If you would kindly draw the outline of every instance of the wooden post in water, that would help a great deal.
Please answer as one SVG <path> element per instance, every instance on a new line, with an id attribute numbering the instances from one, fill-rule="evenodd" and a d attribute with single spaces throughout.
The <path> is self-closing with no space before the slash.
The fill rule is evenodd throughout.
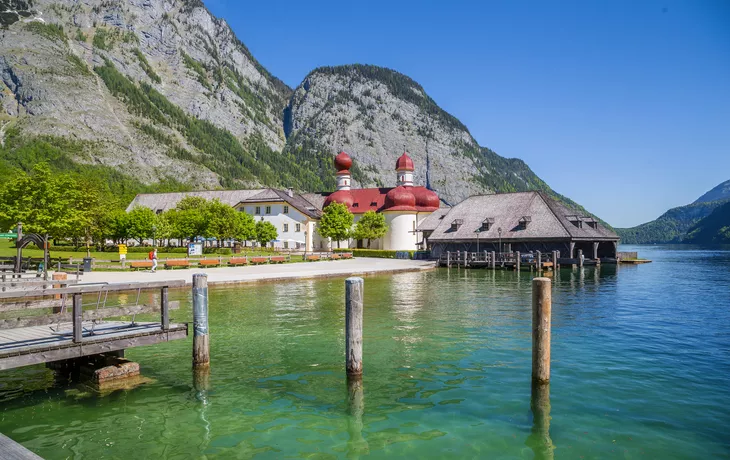
<path id="1" fill-rule="evenodd" d="M 169 330 L 169 308 L 168 291 L 168 287 L 163 287 L 161 290 L 161 329 L 164 331 Z"/>
<path id="2" fill-rule="evenodd" d="M 531 409 L 533 416 L 533 424 L 531 433 L 527 440 L 526 444 L 533 450 L 535 459 L 544 459 L 548 460 L 554 458 L 554 446 L 549 434 L 550 424 L 550 384 L 537 382 L 533 381 L 531 388 Z"/>
<path id="3" fill-rule="evenodd" d="M 541 383 L 547 383 L 550 379 L 550 361 L 551 325 L 551 280 L 548 278 L 534 278 L 532 284 L 532 307 L 533 311 L 532 328 L 532 380 Z"/>
<path id="4" fill-rule="evenodd" d="M 536 268 L 538 272 L 541 272 L 542 270 L 542 261 L 541 252 L 539 251 L 537 251 L 537 263 Z"/>
<path id="5" fill-rule="evenodd" d="M 583 267 L 583 260 L 584 262 L 583 252 L 582 250 L 578 250 L 578 253 L 579 267 Z"/>
<path id="6" fill-rule="evenodd" d="M 78 343 L 82 341 L 82 294 L 78 293 L 73 295 L 73 304 L 72 308 L 73 326 L 73 342 Z"/>
<path id="7" fill-rule="evenodd" d="M 468 258 L 468 253 L 466 250 L 464 253 L 464 267 L 466 268 L 468 265 L 468 261 L 467 256 Z"/>
<path id="8" fill-rule="evenodd" d="M 208 314 L 208 298 L 207 275 L 202 273 L 193 274 L 192 292 L 193 304 L 193 327 L 194 331 L 193 342 L 193 367 L 209 367 L 210 360 L 209 347 Z"/>
<path id="9" fill-rule="evenodd" d="M 362 355 L 363 299 L 364 280 L 358 277 L 346 278 L 345 287 L 345 310 L 346 356 L 346 373 L 348 377 L 358 377 L 362 375 L 363 366 Z"/>
<path id="10" fill-rule="evenodd" d="M 515 264 L 516 269 L 519 273 L 520 270 L 521 258 L 520 252 L 518 250 L 516 253 L 515 251 L 516 262 L 516 266 Z"/>
<path id="11" fill-rule="evenodd" d="M 496 255 L 495 251 L 491 251 L 491 266 L 492 270 L 495 270 L 496 268 Z"/>
<path id="12" fill-rule="evenodd" d="M 447 251 L 447 268 L 450 268 L 451 264 L 451 255 L 450 251 Z"/>

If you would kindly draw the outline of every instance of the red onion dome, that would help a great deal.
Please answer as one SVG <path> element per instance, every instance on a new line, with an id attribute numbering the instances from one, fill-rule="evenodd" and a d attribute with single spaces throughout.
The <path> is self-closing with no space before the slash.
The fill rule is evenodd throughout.
<path id="1" fill-rule="evenodd" d="M 334 202 L 344 204 L 350 208 L 354 205 L 354 200 L 352 194 L 347 190 L 339 190 L 329 195 L 325 200 L 323 208 Z"/>
<path id="2" fill-rule="evenodd" d="M 416 199 L 416 206 L 421 207 L 434 208 L 438 208 L 440 205 L 440 200 L 437 194 L 434 192 L 425 188 L 420 187 L 414 189 L 413 193 Z"/>
<path id="3" fill-rule="evenodd" d="M 414 164 L 412 160 L 408 155 L 407 152 L 404 152 L 401 157 L 399 157 L 396 163 L 396 170 L 401 170 L 414 171 Z"/>
<path id="4" fill-rule="evenodd" d="M 349 170 L 352 165 L 352 159 L 346 152 L 342 151 L 334 157 L 334 165 L 337 171 L 345 171 Z"/>
<path id="5" fill-rule="evenodd" d="M 416 203 L 416 199 L 409 189 L 403 186 L 399 186 L 392 189 L 386 194 L 385 201 L 385 209 L 396 208 L 415 208 Z"/>

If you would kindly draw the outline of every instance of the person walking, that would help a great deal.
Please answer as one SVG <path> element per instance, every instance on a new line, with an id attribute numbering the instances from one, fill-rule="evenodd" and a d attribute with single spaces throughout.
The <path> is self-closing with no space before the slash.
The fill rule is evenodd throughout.
<path id="1" fill-rule="evenodd" d="M 157 249 L 155 248 L 154 250 L 149 252 L 149 257 L 152 261 L 152 263 L 151 272 L 154 273 L 155 272 L 158 265 L 158 258 Z"/>

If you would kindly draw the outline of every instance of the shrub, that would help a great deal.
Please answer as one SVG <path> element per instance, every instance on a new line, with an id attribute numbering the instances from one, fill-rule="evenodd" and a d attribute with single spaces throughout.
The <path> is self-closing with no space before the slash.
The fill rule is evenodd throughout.
<path id="1" fill-rule="evenodd" d="M 412 259 L 416 251 L 412 250 L 406 251 L 384 250 L 370 249 L 334 249 L 333 252 L 352 252 L 354 257 L 365 257 L 384 258 L 388 258 L 395 259 L 398 253 L 408 253 L 408 258 Z"/>

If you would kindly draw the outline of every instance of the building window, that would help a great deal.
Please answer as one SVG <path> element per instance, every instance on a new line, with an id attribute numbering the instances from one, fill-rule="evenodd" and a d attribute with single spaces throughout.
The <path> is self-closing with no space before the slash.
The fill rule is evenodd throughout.
<path id="1" fill-rule="evenodd" d="M 289 248 L 289 244 L 288 241 L 285 241 L 284 244 L 284 249 L 288 249 Z"/>
<path id="2" fill-rule="evenodd" d="M 290 213 L 289 212 L 289 207 L 288 205 L 284 205 L 283 209 L 283 213 L 286 214 Z"/>
<path id="3" fill-rule="evenodd" d="M 255 209 L 255 215 L 260 215 L 261 213 L 261 208 L 260 206 L 256 206 Z"/>
<path id="4" fill-rule="evenodd" d="M 284 223 L 286 224 L 283 224 L 283 232 L 288 232 L 289 228 L 289 224 L 288 223 Z"/>
<path id="5" fill-rule="evenodd" d="M 271 214 L 271 206 L 266 206 L 266 213 L 267 215 Z"/>
<path id="6" fill-rule="evenodd" d="M 523 230 L 527 228 L 531 221 L 531 216 L 523 216 L 523 217 L 519 219 L 518 224 L 519 222 L 519 228 Z"/>
<path id="7" fill-rule="evenodd" d="M 463 220 L 461 219 L 455 219 L 451 224 L 451 231 L 457 231 L 462 224 L 463 224 Z"/>
<path id="8" fill-rule="evenodd" d="M 295 226 L 295 231 L 297 232 L 301 232 L 301 224 L 297 223 Z"/>

